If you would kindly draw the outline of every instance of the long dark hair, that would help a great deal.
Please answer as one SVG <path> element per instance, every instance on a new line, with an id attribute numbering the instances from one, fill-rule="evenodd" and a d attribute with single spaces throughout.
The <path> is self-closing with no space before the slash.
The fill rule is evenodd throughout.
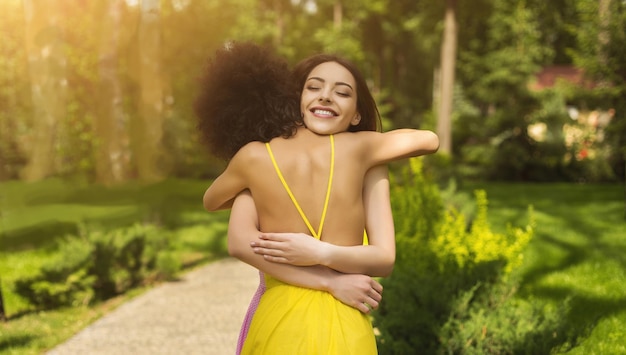
<path id="1" fill-rule="evenodd" d="M 373 131 L 380 131 L 382 128 L 381 118 L 376 103 L 362 74 L 354 64 L 346 59 L 335 55 L 327 54 L 316 54 L 301 61 L 294 67 L 293 72 L 294 81 L 298 87 L 298 94 L 301 95 L 303 88 L 308 76 L 314 68 L 321 64 L 328 62 L 335 62 L 346 68 L 353 76 L 356 82 L 357 104 L 357 110 L 361 117 L 359 124 L 353 126 L 351 125 L 348 130 L 353 132 L 366 130 Z"/>
<path id="2" fill-rule="evenodd" d="M 278 136 L 291 137 L 302 122 L 300 111 L 300 96 L 286 61 L 276 55 L 272 49 L 251 43 L 231 43 L 216 51 L 214 58 L 209 62 L 200 83 L 200 90 L 194 104 L 194 109 L 198 119 L 198 127 L 204 142 L 215 156 L 228 160 L 244 145 L 253 141 L 267 142 Z"/>

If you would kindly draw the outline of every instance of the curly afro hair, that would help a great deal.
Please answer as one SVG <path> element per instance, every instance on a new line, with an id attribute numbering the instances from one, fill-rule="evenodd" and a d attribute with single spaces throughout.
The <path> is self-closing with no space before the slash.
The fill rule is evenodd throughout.
<path id="1" fill-rule="evenodd" d="M 302 123 L 298 90 L 286 61 L 278 56 L 269 48 L 250 43 L 230 43 L 216 51 L 215 56 L 209 62 L 200 84 L 200 92 L 195 102 L 194 109 L 199 120 L 198 125 L 202 137 L 212 154 L 228 161 L 243 146 L 252 141 L 267 142 L 278 136 L 291 137 Z"/>

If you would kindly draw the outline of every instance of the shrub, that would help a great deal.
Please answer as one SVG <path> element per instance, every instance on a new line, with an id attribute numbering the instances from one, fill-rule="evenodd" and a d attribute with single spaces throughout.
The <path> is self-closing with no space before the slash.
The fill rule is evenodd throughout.
<path id="1" fill-rule="evenodd" d="M 178 272 L 182 269 L 182 261 L 173 253 L 164 251 L 158 254 L 156 262 L 156 266 L 163 278 L 169 280 L 173 279 Z"/>
<path id="2" fill-rule="evenodd" d="M 59 245 L 59 252 L 42 266 L 40 273 L 34 276 L 16 281 L 15 286 L 16 292 L 34 305 L 45 308 L 51 308 L 61 305 L 81 304 L 88 303 L 94 298 L 93 289 L 95 277 L 87 272 L 90 265 L 93 248 L 90 244 L 80 238 L 70 238 Z"/>
<path id="3" fill-rule="evenodd" d="M 140 285 L 147 279 L 170 277 L 181 268 L 171 256 L 159 257 L 167 247 L 167 241 L 155 226 L 137 224 L 133 226 L 109 231 L 83 231 L 82 236 L 72 236 L 61 242 L 55 256 L 43 266 L 37 275 L 17 281 L 15 285 L 16 292 L 37 307 L 47 308 L 88 303 L 93 300 L 103 300 Z"/>
<path id="4" fill-rule="evenodd" d="M 523 257 L 522 252 L 530 240 L 533 234 L 532 207 L 529 212 L 531 220 L 525 229 L 509 227 L 507 235 L 493 232 L 489 226 L 487 208 L 488 202 L 485 190 L 476 190 L 475 194 L 476 206 L 476 215 L 468 232 L 466 228 L 467 223 L 464 215 L 458 213 L 453 209 L 446 212 L 438 234 L 435 238 L 430 240 L 430 248 L 435 254 L 440 263 L 440 269 L 449 262 L 454 262 L 458 268 L 473 268 L 480 264 L 495 262 L 503 264 L 505 274 L 509 273 L 516 267 L 520 265 Z"/>
<path id="5" fill-rule="evenodd" d="M 565 342 L 567 334 L 564 324 L 560 322 L 562 314 L 567 312 L 568 302 L 564 303 L 561 308 L 556 310 L 548 309 L 545 305 L 535 304 L 517 299 L 513 296 L 517 289 L 514 282 L 505 282 L 495 283 L 478 283 L 469 290 L 462 292 L 453 301 L 449 317 L 438 331 L 438 338 L 440 345 L 437 353 L 461 354 L 548 354 L 556 344 L 561 344 Z"/>
<path id="6" fill-rule="evenodd" d="M 396 229 L 397 255 L 393 274 L 382 282 L 385 288 L 384 301 L 374 316 L 374 323 L 380 334 L 377 339 L 380 354 L 511 353 L 520 351 L 523 339 L 533 339 L 535 345 L 532 349 L 544 352 L 557 341 L 552 335 L 559 312 L 545 313 L 541 305 L 533 305 L 515 298 L 517 286 L 512 273 L 521 263 L 523 251 L 533 235 L 532 209 L 529 210 L 530 220 L 524 228 L 509 227 L 505 234 L 493 232 L 488 222 L 488 200 L 485 191 L 475 191 L 475 212 L 472 221 L 454 208 L 445 208 L 437 187 L 424 179 L 419 160 L 411 160 L 408 170 L 399 176 L 403 185 L 392 190 L 392 199 Z"/>

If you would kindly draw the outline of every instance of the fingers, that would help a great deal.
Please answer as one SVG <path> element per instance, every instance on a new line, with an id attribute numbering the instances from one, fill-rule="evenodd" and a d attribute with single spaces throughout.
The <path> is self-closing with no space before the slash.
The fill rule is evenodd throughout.
<path id="1" fill-rule="evenodd" d="M 354 306 L 363 313 L 368 314 L 373 310 L 376 310 L 379 306 L 380 303 L 372 298 L 367 298 L 367 300 L 363 302 L 359 302 Z"/>
<path id="2" fill-rule="evenodd" d="M 251 242 L 250 245 L 252 248 L 254 253 L 260 255 L 276 257 L 285 257 L 285 251 L 279 247 L 278 243 L 274 242 L 259 241 L 257 242 Z"/>
<path id="3" fill-rule="evenodd" d="M 369 314 L 371 310 L 369 307 L 366 303 L 357 303 L 357 304 L 353 306 L 360 311 L 365 314 Z"/>
<path id="4" fill-rule="evenodd" d="M 372 310 L 376 310 L 379 306 L 380 303 L 377 301 L 371 298 L 366 303 Z"/>
<path id="5" fill-rule="evenodd" d="M 262 248 L 257 247 L 253 247 L 253 252 L 256 254 L 263 256 L 263 258 L 267 261 L 278 263 L 290 263 L 289 259 L 283 255 L 282 251 L 278 250 Z"/>
<path id="6" fill-rule="evenodd" d="M 382 294 L 383 290 L 383 286 L 377 281 L 373 279 L 372 280 L 371 285 L 372 289 L 374 289 L 377 293 Z"/>
<path id="7" fill-rule="evenodd" d="M 370 292 L 365 295 L 365 299 L 354 306 L 355 308 L 359 309 L 362 313 L 369 314 L 372 310 L 376 310 L 379 306 L 382 299 L 382 287 L 381 285 L 380 292 L 376 289 L 372 288 Z"/>
<path id="8" fill-rule="evenodd" d="M 263 255 L 264 259 L 271 262 L 277 263 L 281 263 L 285 264 L 289 263 L 289 260 L 283 257 L 279 257 L 267 255 Z"/>
<path id="9" fill-rule="evenodd" d="M 263 240 L 274 241 L 284 241 L 288 239 L 282 234 L 280 233 L 261 233 L 259 237 L 259 238 Z"/>
<path id="10" fill-rule="evenodd" d="M 275 249 L 262 247 L 254 246 L 253 246 L 252 250 L 253 248 L 254 253 L 262 255 L 266 255 L 279 257 L 280 256 L 284 256 L 284 255 L 283 251 Z"/>
<path id="11" fill-rule="evenodd" d="M 249 244 L 253 247 L 257 247 L 274 249 L 278 249 L 281 245 L 281 243 L 279 242 L 263 240 L 261 241 L 253 241 Z"/>

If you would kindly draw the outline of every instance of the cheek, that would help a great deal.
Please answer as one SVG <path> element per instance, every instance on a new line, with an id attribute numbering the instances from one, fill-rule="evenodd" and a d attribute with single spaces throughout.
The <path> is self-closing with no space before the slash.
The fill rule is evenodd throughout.
<path id="1" fill-rule="evenodd" d="M 305 110 L 311 100 L 310 95 L 302 94 L 301 98 L 300 99 L 300 106 L 302 110 Z"/>
<path id="2" fill-rule="evenodd" d="M 357 113 L 357 109 L 356 105 L 348 105 L 345 109 L 346 114 L 352 119 Z"/>

